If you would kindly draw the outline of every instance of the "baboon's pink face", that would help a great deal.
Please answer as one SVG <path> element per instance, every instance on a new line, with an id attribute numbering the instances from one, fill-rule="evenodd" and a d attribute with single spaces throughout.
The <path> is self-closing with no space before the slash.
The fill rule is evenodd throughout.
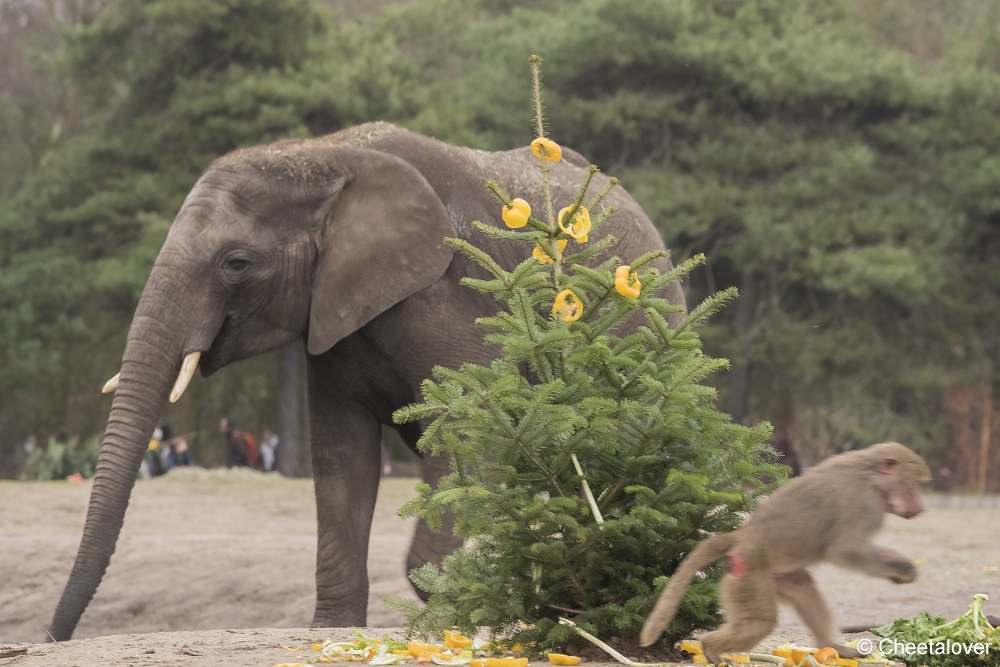
<path id="1" fill-rule="evenodd" d="M 888 490 L 888 511 L 899 516 L 907 519 L 915 517 L 924 511 L 925 507 L 920 496 L 919 485 L 929 481 L 922 472 L 917 471 L 893 458 L 887 458 L 880 462 L 879 471 L 884 477 L 885 486 Z"/>
<path id="2" fill-rule="evenodd" d="M 907 519 L 914 517 L 923 512 L 925 508 L 919 493 L 918 489 L 894 489 L 890 492 L 889 501 L 889 508 L 892 513 Z"/>

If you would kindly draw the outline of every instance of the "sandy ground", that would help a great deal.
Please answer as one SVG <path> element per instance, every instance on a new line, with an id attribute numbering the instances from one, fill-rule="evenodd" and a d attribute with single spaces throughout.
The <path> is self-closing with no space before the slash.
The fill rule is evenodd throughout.
<path id="1" fill-rule="evenodd" d="M 263 664 L 296 661 L 281 645 L 306 645 L 333 635 L 337 631 L 307 629 L 314 606 L 315 512 L 311 481 L 244 472 L 192 471 L 137 483 L 118 548 L 102 584 L 76 632 L 77 642 L 30 647 L 28 656 L 0 659 L 0 667 L 46 665 L 171 664 L 182 665 Z M 974 593 L 988 593 L 987 612 L 1000 615 L 1000 554 L 1000 509 L 933 509 L 910 522 L 890 516 L 879 540 L 922 562 L 920 578 L 915 584 L 899 586 L 825 566 L 813 571 L 842 625 L 880 624 L 924 610 L 954 618 L 964 611 Z M 0 482 L 0 644 L 43 642 L 45 630 L 72 565 L 84 520 L 90 484 Z M 402 617 L 380 604 L 386 594 L 414 596 L 404 573 L 405 555 L 414 525 L 397 519 L 394 510 L 411 496 L 415 479 L 384 479 L 375 515 L 369 561 L 371 588 L 368 617 L 370 626 L 398 626 Z M 804 628 L 790 610 L 782 610 L 781 630 L 767 639 L 765 646 L 789 640 L 808 643 Z M 225 628 L 272 628 L 233 631 Z"/>
<path id="2" fill-rule="evenodd" d="M 74 635 L 75 639 L 122 633 L 261 627 L 309 627 L 315 603 L 316 514 L 312 480 L 292 480 L 246 471 L 232 473 L 198 470 L 137 482 L 111 565 Z M 72 566 L 84 523 L 90 484 L 0 482 L 0 642 L 41 641 Z M 386 594 L 414 596 L 405 574 L 405 556 L 416 523 L 399 520 L 394 511 L 412 495 L 415 479 L 388 478 L 381 485 L 369 554 L 370 595 L 368 619 L 371 626 L 397 626 L 403 617 L 380 604 Z"/>

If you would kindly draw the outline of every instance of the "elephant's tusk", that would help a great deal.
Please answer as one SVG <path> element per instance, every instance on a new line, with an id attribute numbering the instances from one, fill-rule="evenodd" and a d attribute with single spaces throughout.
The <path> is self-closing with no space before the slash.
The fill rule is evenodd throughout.
<path id="1" fill-rule="evenodd" d="M 170 403 L 174 403 L 178 401 L 183 394 L 193 376 L 200 358 L 201 352 L 198 351 L 189 353 L 184 359 L 178 377 L 172 390 L 169 399 Z"/>
<path id="2" fill-rule="evenodd" d="M 116 391 L 119 385 L 121 374 L 120 372 L 111 378 L 103 385 L 102 392 L 104 394 L 110 393 Z"/>

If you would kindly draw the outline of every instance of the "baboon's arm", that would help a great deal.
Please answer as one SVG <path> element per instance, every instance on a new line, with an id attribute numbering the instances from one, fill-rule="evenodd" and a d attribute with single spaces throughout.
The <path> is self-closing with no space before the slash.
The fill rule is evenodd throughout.
<path id="1" fill-rule="evenodd" d="M 871 576 L 888 579 L 897 583 L 908 583 L 916 579 L 916 568 L 908 558 L 890 549 L 869 543 L 850 544 L 832 549 L 828 554 L 829 561 L 840 566 L 862 572 Z"/>

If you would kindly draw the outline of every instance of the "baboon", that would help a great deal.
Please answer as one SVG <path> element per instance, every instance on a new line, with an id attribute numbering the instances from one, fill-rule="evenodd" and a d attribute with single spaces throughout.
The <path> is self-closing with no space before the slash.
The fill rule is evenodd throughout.
<path id="1" fill-rule="evenodd" d="M 720 654 L 749 651 L 776 627 L 778 599 L 791 604 L 813 633 L 819 647 L 832 646 L 844 657 L 860 657 L 857 651 L 833 642 L 834 625 L 832 616 L 806 567 L 825 561 L 899 583 L 913 582 L 917 571 L 910 559 L 870 542 L 872 535 L 881 527 L 886 511 L 910 519 L 924 510 L 917 486 L 930 480 L 930 471 L 922 458 L 901 444 L 888 442 L 831 457 L 777 490 L 739 530 L 704 540 L 682 561 L 641 630 L 640 643 L 645 647 L 657 640 L 673 617 L 693 577 L 702 568 L 723 556 L 729 556 L 729 570 L 720 583 L 720 601 L 728 622 L 701 638 L 705 655 L 711 664 L 717 664 Z"/>

